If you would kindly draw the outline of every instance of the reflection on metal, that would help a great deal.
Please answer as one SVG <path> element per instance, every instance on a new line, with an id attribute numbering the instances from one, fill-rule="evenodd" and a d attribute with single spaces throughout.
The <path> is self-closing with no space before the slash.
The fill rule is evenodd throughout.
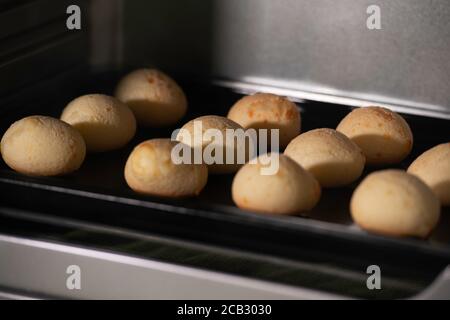
<path id="1" fill-rule="evenodd" d="M 282 285 L 214 272 L 207 271 L 116 254 L 52 243 L 0 235 L 0 256 L 5 257 L 0 267 L 0 286 L 20 291 L 37 292 L 43 295 L 61 298 L 86 299 L 225 299 L 336 299 L 342 297 L 316 291 Z M 66 270 L 69 265 L 79 265 L 82 271 L 82 289 L 72 291 L 66 289 Z"/>
<path id="2" fill-rule="evenodd" d="M 435 300 L 439 299 L 444 300 L 450 300 L 450 266 L 448 266 L 429 287 L 422 293 L 418 295 L 415 299 L 422 300 Z"/>
<path id="3" fill-rule="evenodd" d="M 379 96 L 345 92 L 328 88 L 308 85 L 293 82 L 279 81 L 271 79 L 267 79 L 248 77 L 240 81 L 220 80 L 213 81 L 215 84 L 236 90 L 238 92 L 245 94 L 253 94 L 259 92 L 264 92 L 276 94 L 292 98 L 297 102 L 301 102 L 306 100 L 323 102 L 336 104 L 344 106 L 362 107 L 371 106 L 383 106 L 391 109 L 397 112 L 408 114 L 432 117 L 446 119 L 450 120 L 450 110 L 443 107 L 395 99 L 390 99 Z"/>

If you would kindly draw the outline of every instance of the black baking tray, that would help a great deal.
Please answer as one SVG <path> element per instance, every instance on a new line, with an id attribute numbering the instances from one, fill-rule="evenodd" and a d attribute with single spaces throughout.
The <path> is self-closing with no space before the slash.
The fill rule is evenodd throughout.
<path id="1" fill-rule="evenodd" d="M 102 154 L 89 155 L 81 169 L 70 176 L 50 178 L 35 178 L 23 176 L 12 171 L 1 160 L 0 167 L 0 206 L 19 208 L 60 217 L 130 229 L 146 233 L 209 244 L 299 261 L 305 260 L 343 265 L 348 269 L 365 270 L 369 265 L 376 264 L 393 277 L 421 279 L 431 282 L 450 262 L 450 211 L 444 208 L 440 223 L 428 241 L 410 238 L 391 238 L 368 234 L 353 225 L 349 212 L 349 202 L 353 191 L 358 182 L 348 187 L 337 189 L 325 189 L 319 205 L 307 217 L 274 217 L 242 211 L 234 206 L 231 197 L 232 175 L 211 176 L 207 186 L 198 198 L 171 200 L 139 195 L 128 188 L 123 176 L 124 165 L 133 147 L 142 141 L 154 138 L 170 137 L 172 132 L 186 121 L 207 114 L 226 115 L 228 110 L 243 95 L 236 91 L 213 84 L 209 81 L 177 78 L 187 93 L 190 105 L 189 114 L 178 125 L 171 128 L 154 130 L 140 128 L 133 142 L 121 151 Z M 111 94 L 121 74 L 113 72 L 84 75 L 65 89 L 35 100 L 13 108 L 3 105 L 0 98 L 0 134 L 4 133 L 11 123 L 25 116 L 38 114 L 58 117 L 66 104 L 78 95 L 90 93 L 102 93 Z M 415 145 L 412 154 L 397 168 L 406 168 L 411 161 L 424 151 L 440 143 L 449 141 L 449 120 L 404 115 L 415 134 Z M 339 122 L 351 109 L 347 106 L 307 101 L 298 101 L 303 117 L 303 131 L 323 127 L 335 128 Z"/>

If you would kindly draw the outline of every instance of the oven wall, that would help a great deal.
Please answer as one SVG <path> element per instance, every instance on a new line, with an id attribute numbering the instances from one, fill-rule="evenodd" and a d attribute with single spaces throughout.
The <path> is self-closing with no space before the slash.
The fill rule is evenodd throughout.
<path id="1" fill-rule="evenodd" d="M 88 11 L 91 0 L 36 0 L 30 1 L 0 0 L 0 108 L 4 116 L 6 111 L 16 113 L 19 109 L 38 104 L 38 100 L 48 103 L 63 91 L 67 91 L 69 87 L 74 87 L 81 75 L 88 70 L 90 46 L 89 40 L 91 27 L 88 22 Z M 79 5 L 83 12 L 82 16 L 83 26 L 81 30 L 68 30 L 66 23 L 68 17 L 66 10 L 69 5 Z"/>
<path id="2" fill-rule="evenodd" d="M 450 2 L 446 0 L 339 0 L 203 0 L 164 0 L 124 0 L 124 33 L 123 64 L 128 67 L 147 65 L 157 66 L 170 72 L 227 78 L 249 82 L 264 83 L 333 95 L 388 102 L 421 108 L 450 111 Z M 368 5 L 377 4 L 381 10 L 381 30 L 369 30 L 366 25 Z"/>

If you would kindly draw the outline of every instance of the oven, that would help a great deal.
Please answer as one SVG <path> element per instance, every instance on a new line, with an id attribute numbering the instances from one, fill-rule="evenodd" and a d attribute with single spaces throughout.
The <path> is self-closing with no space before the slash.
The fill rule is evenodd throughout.
<path id="1" fill-rule="evenodd" d="M 374 1 L 240 0 L 132 0 L 0 0 L 0 135 L 17 119 L 36 114 L 59 117 L 63 108 L 75 97 L 89 93 L 113 94 L 119 78 L 133 69 L 149 66 L 163 70 L 174 78 L 185 91 L 189 102 L 189 111 L 180 124 L 164 129 L 139 129 L 133 141 L 123 150 L 88 156 L 80 171 L 66 177 L 32 178 L 14 172 L 0 162 L 0 297 L 14 299 L 41 298 L 88 299 L 450 299 L 450 210 L 443 207 L 439 224 L 429 239 L 393 238 L 369 234 L 354 225 L 349 212 L 349 202 L 355 186 L 325 190 L 321 200 L 309 217 L 273 217 L 239 210 L 230 197 L 233 175 L 211 176 L 205 189 L 197 198 L 173 200 L 139 195 L 128 188 L 123 176 L 125 162 L 133 147 L 146 139 L 168 137 L 187 120 L 210 114 L 225 116 L 232 105 L 244 95 L 261 91 L 289 97 L 301 110 L 305 131 L 323 127 L 334 128 L 355 106 L 382 105 L 402 114 L 414 132 L 415 143 L 412 155 L 395 167 L 404 169 L 419 155 L 433 146 L 450 141 L 450 4 L 445 0 L 425 1 L 417 0 L 376 0 L 380 25 L 372 29 L 369 24 Z M 368 288 L 371 266 L 377 266 L 381 273 L 381 290 Z M 79 287 L 70 285 L 71 275 L 80 274 Z"/>

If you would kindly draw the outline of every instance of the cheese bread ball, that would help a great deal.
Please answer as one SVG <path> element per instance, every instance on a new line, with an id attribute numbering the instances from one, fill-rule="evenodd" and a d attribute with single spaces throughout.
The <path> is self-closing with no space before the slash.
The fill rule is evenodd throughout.
<path id="1" fill-rule="evenodd" d="M 130 188 L 137 192 L 150 195 L 176 198 L 194 196 L 199 195 L 207 183 L 208 175 L 208 169 L 206 165 L 184 164 L 176 165 L 172 160 L 172 150 L 179 143 L 164 139 L 155 139 L 144 142 L 136 147 L 129 157 L 125 169 L 125 178 Z"/>
<path id="2" fill-rule="evenodd" d="M 417 158 L 410 166 L 408 170 L 408 173 L 415 175 L 425 182 L 434 192 L 438 196 L 443 206 L 450 206 L 450 143 L 446 143 L 437 146 L 427 151 Z"/>
<path id="3" fill-rule="evenodd" d="M 212 164 L 207 162 L 203 159 L 209 166 L 209 172 L 213 174 L 227 174 L 236 172 L 241 166 L 247 162 L 248 152 L 248 145 L 239 145 L 237 139 L 229 140 L 227 138 L 226 131 L 227 129 L 235 131 L 240 130 L 244 131 L 242 127 L 233 121 L 224 117 L 216 116 L 204 116 L 193 120 L 184 125 L 176 139 L 194 148 L 197 148 L 202 151 L 202 156 L 207 147 L 210 151 L 215 148 L 222 150 L 222 156 L 218 157 L 218 161 Z M 210 129 L 214 129 L 219 131 L 223 139 L 219 140 L 212 137 L 208 137 L 205 133 Z M 233 159 L 234 159 L 233 163 L 227 164 L 227 153 L 231 153 Z M 238 162 L 239 151 L 246 157 L 242 161 Z M 195 130 L 195 125 L 201 125 L 201 131 Z M 184 135 L 185 131 L 189 135 Z"/>
<path id="4" fill-rule="evenodd" d="M 254 95 L 245 97 L 236 103 L 229 112 L 228 118 L 236 122 L 246 129 L 280 129 L 280 148 L 285 148 L 291 140 L 300 134 L 301 128 L 301 117 L 300 112 L 296 104 L 283 97 L 271 94 L 259 93 Z"/>
<path id="5" fill-rule="evenodd" d="M 318 204 L 321 194 L 321 189 L 319 184 L 313 176 L 294 161 L 285 155 L 279 154 L 279 169 L 277 173 L 273 175 L 264 175 L 262 169 L 268 166 L 260 160 L 268 155 L 259 157 L 257 163 L 250 162 L 243 167 L 237 174 L 234 179 L 232 187 L 232 197 L 237 206 L 242 209 L 261 213 L 277 215 L 295 215 L 310 210 Z"/>
<path id="6" fill-rule="evenodd" d="M 98 94 L 92 94 L 80 97 L 68 104 L 61 116 L 61 120 L 71 125 L 80 132 L 86 142 L 87 150 L 91 152 L 104 152 L 119 149 L 125 146 L 134 136 L 136 132 L 136 121 L 132 112 L 127 105 L 112 97 Z"/>
<path id="7" fill-rule="evenodd" d="M 352 183 L 360 177 L 363 171 L 365 163 L 365 157 L 360 148 L 352 141 L 343 134 L 331 129 L 324 128 L 310 131 L 299 136 L 290 143 L 286 149 L 285 154 L 297 162 L 305 169 L 312 173 L 323 187 L 337 187 L 346 185 Z"/>
<path id="8" fill-rule="evenodd" d="M 411 236 L 424 238 L 428 237 L 438 222 L 440 217 L 440 207 L 439 200 L 429 187 L 417 177 L 400 170 L 385 170 L 370 174 L 356 189 L 351 200 L 351 213 L 354 220 L 362 229 L 375 233 L 392 236 Z"/>
<path id="9" fill-rule="evenodd" d="M 385 108 L 377 107 L 358 108 L 353 111 L 342 120 L 336 130 L 344 134 L 356 143 L 363 151 L 366 157 L 367 164 L 374 165 L 385 165 L 398 163 L 405 159 L 411 151 L 413 146 L 413 135 L 408 124 L 400 115 Z"/>
<path id="10" fill-rule="evenodd" d="M 174 80 L 160 71 L 153 69 L 141 69 L 131 73 L 123 78 L 118 85 L 115 94 L 117 98 L 128 105 L 134 113 L 139 124 L 144 126 L 155 127 L 164 127 L 172 125 L 178 122 L 186 113 L 188 104 L 187 99 L 183 91 Z"/>
<path id="11" fill-rule="evenodd" d="M 86 149 L 85 143 L 80 133 L 69 125 L 57 119 L 41 116 L 32 116 L 23 119 L 13 124 L 5 133 L 1 141 L 1 153 L 4 160 L 9 167 L 20 173 L 31 176 L 58 176 L 71 173 L 79 169 L 85 159 Z"/>

